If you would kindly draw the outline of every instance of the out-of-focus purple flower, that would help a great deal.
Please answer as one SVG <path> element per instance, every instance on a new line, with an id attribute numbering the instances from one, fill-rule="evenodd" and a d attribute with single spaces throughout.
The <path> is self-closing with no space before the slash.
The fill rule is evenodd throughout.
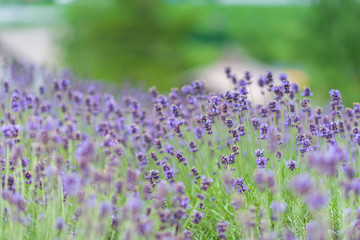
<path id="1" fill-rule="evenodd" d="M 194 141 L 190 141 L 189 145 L 190 147 L 190 151 L 193 152 L 197 152 L 198 150 L 198 149 Z"/>
<path id="2" fill-rule="evenodd" d="M 3 125 L 1 128 L 2 133 L 4 138 L 7 139 L 14 138 L 18 137 L 19 133 L 20 127 L 19 125 L 15 125 L 10 124 L 6 125 Z"/>
<path id="3" fill-rule="evenodd" d="M 196 183 L 199 178 L 200 178 L 198 170 L 194 167 L 196 166 L 193 166 L 191 169 L 191 171 L 194 178 L 195 176 Z"/>
<path id="4" fill-rule="evenodd" d="M 286 80 L 288 79 L 288 75 L 285 73 L 281 73 L 280 75 L 279 73 L 279 78 L 281 81 Z"/>
<path id="5" fill-rule="evenodd" d="M 135 187 L 138 183 L 138 181 L 139 171 L 134 170 L 130 169 L 128 169 L 127 172 L 126 182 L 127 184 L 127 190 L 129 190 L 130 191 L 135 189 Z"/>
<path id="6" fill-rule="evenodd" d="M 264 140 L 269 138 L 268 133 L 268 127 L 269 127 L 267 123 L 262 123 L 259 128 L 260 137 L 258 137 L 262 140 Z"/>
<path id="7" fill-rule="evenodd" d="M 255 153 L 255 155 L 257 158 L 265 156 L 264 155 L 264 149 L 256 149 L 254 155 Z"/>
<path id="8" fill-rule="evenodd" d="M 185 229 L 184 232 L 184 240 L 189 240 L 193 239 L 193 233 L 191 232 L 187 229 Z M 171 238 L 167 238 L 165 239 L 169 239 Z"/>
<path id="9" fill-rule="evenodd" d="M 18 209 L 24 212 L 26 211 L 26 202 L 22 197 L 20 193 L 16 192 L 13 192 L 10 188 L 10 191 L 8 190 L 3 191 L 2 194 L 3 199 L 7 201 L 11 204 L 15 205 Z"/>
<path id="10" fill-rule="evenodd" d="M 140 198 L 136 197 L 129 197 L 126 202 L 124 206 L 126 211 L 130 211 L 133 215 L 134 216 L 136 216 L 142 209 L 144 205 L 143 201 Z"/>
<path id="11" fill-rule="evenodd" d="M 288 168 L 292 171 L 297 168 L 297 164 L 296 161 L 290 160 L 288 160 L 290 161 L 286 163 L 287 167 Z"/>
<path id="12" fill-rule="evenodd" d="M 178 159 L 178 163 L 183 163 L 184 167 L 185 165 L 186 167 L 187 163 L 186 159 L 182 153 L 178 152 L 177 154 L 176 152 L 176 158 Z"/>
<path id="13" fill-rule="evenodd" d="M 253 118 L 251 121 L 252 124 L 255 130 L 258 130 L 261 124 L 261 121 L 257 118 Z"/>
<path id="14" fill-rule="evenodd" d="M 301 100 L 301 105 L 304 109 L 308 107 L 308 105 L 310 102 L 310 100 L 306 98 L 305 98 Z"/>
<path id="15" fill-rule="evenodd" d="M 79 143 L 77 147 L 74 156 L 75 154 L 75 159 L 79 161 L 80 162 L 93 162 L 95 157 L 95 147 L 93 143 L 88 140 L 89 141 L 84 141 Z"/>
<path id="16" fill-rule="evenodd" d="M 165 148 L 165 152 L 171 155 L 175 155 L 175 151 L 173 146 L 169 145 L 166 145 Z"/>
<path id="17" fill-rule="evenodd" d="M 235 145 L 231 147 L 231 150 L 234 152 L 232 153 L 238 154 L 239 147 Z"/>
<path id="18" fill-rule="evenodd" d="M 123 189 L 123 182 L 119 180 L 115 182 L 114 187 L 116 194 L 121 194 Z"/>
<path id="19" fill-rule="evenodd" d="M 153 188 L 160 182 L 159 171 L 157 170 L 150 170 L 148 175 L 146 172 L 145 179 L 147 179 Z"/>
<path id="20" fill-rule="evenodd" d="M 240 178 L 237 178 L 233 180 L 233 184 L 235 188 L 239 194 L 243 193 L 247 190 L 247 186 L 245 184 L 243 180 L 245 179 L 242 177 L 238 177 Z"/>
<path id="21" fill-rule="evenodd" d="M 244 78 L 248 81 L 250 81 L 251 77 L 252 77 L 252 73 L 248 71 L 247 70 L 244 74 Z"/>
<path id="22" fill-rule="evenodd" d="M 313 193 L 306 198 L 306 202 L 309 207 L 314 210 L 316 210 L 322 207 L 326 204 L 327 204 L 328 200 L 328 196 L 324 195 L 326 194 Z"/>
<path id="23" fill-rule="evenodd" d="M 279 202 L 275 201 L 273 201 L 270 205 L 271 208 L 273 212 L 273 215 L 271 216 L 272 220 L 276 221 L 278 219 L 279 215 L 280 215 L 285 211 L 286 207 L 286 203 Z"/>
<path id="24" fill-rule="evenodd" d="M 200 224 L 199 223 L 202 219 L 204 217 L 204 213 L 196 211 L 194 215 L 194 218 L 192 222 L 196 224 Z"/>
<path id="25" fill-rule="evenodd" d="M 177 198 L 176 199 L 178 200 L 179 206 L 180 207 L 185 209 L 188 208 L 188 204 L 190 203 L 190 199 L 188 197 L 182 196 Z"/>
<path id="26" fill-rule="evenodd" d="M 55 228 L 57 231 L 61 231 L 64 227 L 64 219 L 62 217 L 58 217 L 55 224 Z"/>
<path id="27" fill-rule="evenodd" d="M 230 67 L 226 67 L 225 69 L 225 73 L 228 79 L 229 77 L 230 79 L 231 73 L 231 68 Z"/>
<path id="28" fill-rule="evenodd" d="M 268 163 L 269 159 L 264 157 L 258 157 L 256 160 L 257 168 L 265 168 L 267 165 L 267 161 Z"/>
<path id="29" fill-rule="evenodd" d="M 266 79 L 265 82 L 266 80 L 266 85 L 270 86 L 269 87 L 269 90 L 272 88 L 274 80 L 273 81 L 273 76 L 271 72 L 270 71 L 266 71 L 265 77 L 266 75 Z"/>
<path id="30" fill-rule="evenodd" d="M 15 112 L 20 112 L 22 108 L 23 103 L 20 97 L 20 96 L 19 92 L 15 91 L 14 92 L 11 97 L 10 102 L 10 108 Z"/>
<path id="31" fill-rule="evenodd" d="M 185 186 L 183 182 L 179 182 L 178 180 L 174 186 L 174 188 L 175 192 L 179 195 L 183 195 L 185 192 Z"/>
<path id="32" fill-rule="evenodd" d="M 180 105 L 173 104 L 170 106 L 171 112 L 172 112 L 174 117 L 178 117 L 182 116 L 182 106 Z"/>
<path id="33" fill-rule="evenodd" d="M 136 152 L 136 156 L 138 160 L 139 164 L 139 166 L 146 166 L 147 164 L 147 159 L 146 155 L 142 152 L 138 152 L 137 154 Z"/>
<path id="34" fill-rule="evenodd" d="M 204 174 L 201 178 L 202 182 L 201 180 L 201 190 L 202 190 L 206 191 L 210 186 L 213 181 L 213 179 L 212 178 L 208 179 Z"/>
<path id="35" fill-rule="evenodd" d="M 33 180 L 32 176 L 30 172 L 26 172 L 25 175 L 25 182 L 26 184 L 30 184 L 34 181 Z"/>
<path id="36" fill-rule="evenodd" d="M 359 146 L 360 144 L 360 133 L 356 133 L 358 134 L 355 134 L 354 138 L 355 144 L 356 142 Z"/>
<path id="37" fill-rule="evenodd" d="M 173 169 L 172 169 L 168 163 L 166 163 L 162 166 L 163 168 L 164 174 L 166 179 L 171 183 L 175 182 L 174 178 L 175 176 Z"/>
<path id="38" fill-rule="evenodd" d="M 200 139 L 203 137 L 204 133 L 204 132 L 203 128 L 195 128 L 194 131 L 195 138 Z"/>
<path id="39" fill-rule="evenodd" d="M 291 185 L 294 190 L 298 193 L 302 195 L 305 195 L 309 193 L 312 187 L 312 182 L 311 178 L 308 175 L 302 174 L 294 177 L 295 178 L 291 181 Z"/>
<path id="40" fill-rule="evenodd" d="M 169 192 L 169 188 L 167 184 L 168 183 L 166 183 L 163 181 L 161 181 L 158 185 L 157 197 L 160 199 L 164 199 L 168 194 Z"/>
<path id="41" fill-rule="evenodd" d="M 225 123 L 226 125 L 229 129 L 233 127 L 234 123 L 232 119 L 226 119 Z"/>
<path id="42" fill-rule="evenodd" d="M 64 193 L 65 191 L 67 195 L 71 196 L 75 195 L 79 192 L 80 188 L 80 180 L 79 176 L 75 173 L 67 173 L 63 175 L 61 179 L 62 181 Z"/>
<path id="43" fill-rule="evenodd" d="M 337 103 L 341 101 L 341 94 L 339 90 L 337 89 L 331 89 L 329 92 L 329 93 L 331 97 L 332 101 L 337 102 Z"/>
<path id="44" fill-rule="evenodd" d="M 268 105 L 269 111 L 274 113 L 278 111 L 279 111 L 279 107 L 277 103 L 275 101 L 271 101 L 271 103 L 270 101 Z"/>
<path id="45" fill-rule="evenodd" d="M 237 129 L 239 136 L 245 136 L 246 133 L 245 126 L 241 124 L 240 123 L 238 127 L 237 128 Z"/>
<path id="46" fill-rule="evenodd" d="M 284 233 L 283 234 L 281 239 L 288 240 L 297 240 L 297 239 L 294 235 L 289 229 L 285 229 Z"/>
<path id="47" fill-rule="evenodd" d="M 272 190 L 274 190 L 275 186 L 275 181 L 274 172 L 271 170 L 267 171 L 264 169 L 258 169 L 254 174 L 254 180 L 257 185 L 258 185 L 260 190 L 263 191 L 269 188 Z"/>
<path id="48" fill-rule="evenodd" d="M 358 178 L 354 179 L 350 182 L 350 187 L 354 192 L 356 195 L 360 195 L 360 179 Z"/>
<path id="49" fill-rule="evenodd" d="M 270 205 L 271 209 L 276 213 L 283 213 L 285 211 L 286 207 L 286 203 L 279 202 L 273 201 Z"/>
<path id="50" fill-rule="evenodd" d="M 355 176 L 355 172 L 353 168 L 347 165 L 345 165 L 344 164 L 343 169 L 348 179 L 352 180 Z"/>
<path id="51" fill-rule="evenodd" d="M 99 218 L 101 219 L 110 214 L 112 209 L 112 208 L 111 204 L 105 201 L 101 203 L 99 209 Z"/>
<path id="52" fill-rule="evenodd" d="M 260 75 L 257 82 L 258 84 L 261 88 L 265 86 L 266 82 L 265 81 L 265 77 L 262 75 Z"/>
<path id="53" fill-rule="evenodd" d="M 136 232 L 141 236 L 145 237 L 151 235 L 151 234 L 153 230 L 153 222 L 151 220 L 147 219 L 139 219 L 137 222 L 136 228 Z"/>
<path id="54" fill-rule="evenodd" d="M 281 100 L 284 94 L 284 88 L 281 86 L 273 86 L 272 90 L 275 95 L 274 99 L 277 100 Z"/>
<path id="55" fill-rule="evenodd" d="M 229 226 L 229 222 L 225 221 L 222 221 L 218 223 L 217 230 L 218 238 L 221 239 L 227 239 L 226 235 L 225 234 L 226 230 L 227 231 L 228 224 Z"/>
<path id="56" fill-rule="evenodd" d="M 301 95 L 301 96 L 308 97 L 313 95 L 313 93 L 311 92 L 309 87 L 305 87 L 302 94 Z"/>
<path id="57" fill-rule="evenodd" d="M 284 92 L 288 94 L 289 92 L 290 94 L 290 86 L 291 86 L 288 80 L 288 78 L 287 74 L 283 73 L 282 72 L 279 76 L 279 78 L 284 89 Z"/>
<path id="58" fill-rule="evenodd" d="M 243 205 L 243 200 L 239 197 L 238 197 L 233 200 L 232 201 L 233 208 L 236 210 L 240 209 Z"/>
<path id="59" fill-rule="evenodd" d="M 301 92 L 300 91 L 299 84 L 298 83 L 294 83 L 290 85 L 292 86 L 290 87 L 292 91 L 292 92 L 297 93 Z"/>
<path id="60" fill-rule="evenodd" d="M 306 229 L 307 239 L 312 240 L 325 240 L 327 235 L 327 228 L 320 220 L 318 221 L 313 221 L 309 222 L 306 226 Z"/>
<path id="61" fill-rule="evenodd" d="M 346 159 L 346 154 L 344 150 L 337 146 L 331 146 L 325 153 L 317 152 L 313 153 L 309 155 L 308 162 L 309 166 L 317 168 L 321 173 L 328 175 L 333 175 L 333 176 L 337 173 L 339 164 Z"/>

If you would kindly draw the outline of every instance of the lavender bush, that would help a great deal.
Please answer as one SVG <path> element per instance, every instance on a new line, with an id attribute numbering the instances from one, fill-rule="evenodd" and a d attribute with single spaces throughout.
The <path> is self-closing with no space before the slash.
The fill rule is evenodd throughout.
<path id="1" fill-rule="evenodd" d="M 1 168 L 0 239 L 286 239 L 360 239 L 360 195 L 359 160 L 360 131 L 357 120 L 360 116 L 360 104 L 355 103 L 352 109 L 343 107 L 340 92 L 334 89 L 329 92 L 331 101 L 325 109 L 312 106 L 309 97 L 313 94 L 309 88 L 300 89 L 296 83 L 290 83 L 285 73 L 275 80 L 270 71 L 256 79 L 248 72 L 240 79 L 227 67 L 225 72 L 234 89 L 220 94 L 206 93 L 204 83 L 197 81 L 164 95 L 151 88 L 149 92 L 133 91 L 129 97 L 123 93 L 116 97 L 91 85 L 86 89 L 71 86 L 77 82 L 68 75 L 53 79 L 51 74 L 21 65 L 7 65 L 3 70 L 1 94 Z M 251 100 L 250 84 L 260 84 L 266 103 L 256 106 Z M 44 84 L 39 84 L 39 78 L 44 79 Z"/>

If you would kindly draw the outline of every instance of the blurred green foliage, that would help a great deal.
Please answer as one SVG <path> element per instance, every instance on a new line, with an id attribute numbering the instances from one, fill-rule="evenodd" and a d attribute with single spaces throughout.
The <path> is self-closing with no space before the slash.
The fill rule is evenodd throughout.
<path id="1" fill-rule="evenodd" d="M 191 35 L 194 31 L 195 24 L 201 16 L 197 14 L 195 9 L 185 6 L 175 7 L 158 0 L 151 1 L 147 0 L 98 0 L 81 0 L 69 6 L 65 16 L 70 27 L 65 37 L 64 45 L 65 51 L 65 62 L 82 76 L 90 76 L 96 78 L 107 79 L 118 82 L 127 79 L 132 81 L 145 80 L 167 90 L 179 78 L 176 74 L 202 61 L 201 58 L 212 58 L 212 57 L 201 52 L 205 47 L 191 43 Z"/>
<path id="2" fill-rule="evenodd" d="M 312 86 L 317 89 L 323 89 L 338 88 L 346 97 L 346 103 L 350 104 L 355 101 L 360 101 L 359 95 L 360 87 L 360 1 L 356 0 L 317 0 L 311 8 L 307 18 L 304 22 L 307 32 L 307 38 L 305 43 L 300 50 L 308 54 L 304 60 L 311 75 L 312 82 Z M 321 94 L 320 98 L 325 94 Z"/>
<path id="3" fill-rule="evenodd" d="M 33 3 L 39 4 L 44 3 L 52 3 L 56 0 L 0 0 L 0 3 L 3 4 L 3 3 L 8 4 L 8 3 L 13 4 L 13 3 L 17 4 L 21 3 L 20 4 L 26 3 L 24 4 Z"/>
<path id="4" fill-rule="evenodd" d="M 71 67 L 80 76 L 105 79 L 117 82 L 127 79 L 134 81 L 143 80 L 164 90 L 179 84 L 182 72 L 193 67 L 210 63 L 221 56 L 223 46 L 229 42 L 239 43 L 251 55 L 260 60 L 270 64 L 301 67 L 308 72 L 312 87 L 316 89 L 315 99 L 327 101 L 329 88 L 337 88 L 347 95 L 347 104 L 357 100 L 357 92 L 360 88 L 360 32 L 358 28 L 360 21 L 360 0 L 318 0 L 312 5 L 264 6 L 222 5 L 214 3 L 196 4 L 185 1 L 178 1 L 171 3 L 158 0 L 78 0 L 68 6 L 64 15 L 69 27 L 63 39 L 64 55 L 65 64 Z"/>
<path id="5" fill-rule="evenodd" d="M 240 6 L 218 5 L 214 3 L 200 4 L 185 3 L 167 4 L 162 1 L 130 0 L 84 1 L 80 0 L 69 6 L 66 12 L 65 18 L 70 28 L 64 39 L 64 62 L 82 76 L 87 76 L 109 79 L 117 82 L 127 78 L 137 81 L 143 79 L 164 89 L 178 84 L 181 77 L 179 73 L 192 67 L 205 64 L 215 60 L 222 55 L 222 46 L 229 42 L 239 42 L 252 55 L 261 60 L 268 62 L 286 61 L 292 63 L 299 60 L 293 56 L 296 51 L 293 47 L 295 42 L 299 41 L 301 24 L 296 17 L 305 11 L 296 6 L 276 7 Z"/>

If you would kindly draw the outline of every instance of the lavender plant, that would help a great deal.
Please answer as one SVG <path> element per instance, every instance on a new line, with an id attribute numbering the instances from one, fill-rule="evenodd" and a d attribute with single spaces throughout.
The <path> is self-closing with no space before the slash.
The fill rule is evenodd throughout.
<path id="1" fill-rule="evenodd" d="M 289 82 L 286 74 L 280 74 L 279 81 L 268 71 L 256 81 L 249 71 L 239 78 L 227 67 L 225 72 L 234 89 L 220 94 L 208 93 L 203 83 L 197 81 L 162 96 L 154 87 L 147 93 L 138 90 L 129 95 L 123 93 L 115 96 L 100 90 L 91 85 L 84 89 L 68 74 L 55 78 L 47 72 L 22 65 L 8 65 L 4 68 L 1 95 L 1 133 L 0 162 L 1 168 L 0 239 L 301 239 L 360 239 L 360 195 L 359 160 L 360 131 L 357 120 L 360 116 L 360 103 L 354 103 L 354 108 L 344 108 L 339 90 L 330 90 L 330 107 L 321 108 L 312 106 L 309 98 L 313 93 L 307 87 L 301 92 L 298 84 Z M 249 101 L 250 87 L 254 82 L 258 83 L 267 102 L 259 104 Z M 44 84 L 39 86 L 36 78 L 44 79 Z"/>

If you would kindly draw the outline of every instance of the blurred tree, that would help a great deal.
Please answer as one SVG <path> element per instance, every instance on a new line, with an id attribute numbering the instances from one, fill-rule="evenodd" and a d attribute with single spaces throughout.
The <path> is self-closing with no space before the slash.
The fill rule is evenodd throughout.
<path id="1" fill-rule="evenodd" d="M 313 79 L 312 83 L 313 87 L 322 89 L 337 88 L 347 95 L 346 97 L 348 105 L 352 101 L 360 101 L 358 93 L 360 89 L 360 33 L 359 29 L 360 23 L 360 0 L 315 0 L 311 12 L 306 22 L 309 32 L 307 43 L 303 46 L 309 54 L 309 59 L 310 69 L 317 69 L 316 71 L 312 71 Z"/>
<path id="2" fill-rule="evenodd" d="M 183 42 L 187 35 L 192 30 L 196 17 L 193 11 L 186 9 L 182 11 L 174 11 L 173 7 L 159 0 L 79 0 L 69 5 L 65 13 L 65 18 L 69 26 L 62 38 L 63 52 L 63 58 L 66 64 L 82 77 L 88 77 L 106 79 L 117 82 L 127 79 L 132 81 L 145 80 L 167 90 L 178 78 L 175 74 L 191 66 L 183 50 Z"/>

